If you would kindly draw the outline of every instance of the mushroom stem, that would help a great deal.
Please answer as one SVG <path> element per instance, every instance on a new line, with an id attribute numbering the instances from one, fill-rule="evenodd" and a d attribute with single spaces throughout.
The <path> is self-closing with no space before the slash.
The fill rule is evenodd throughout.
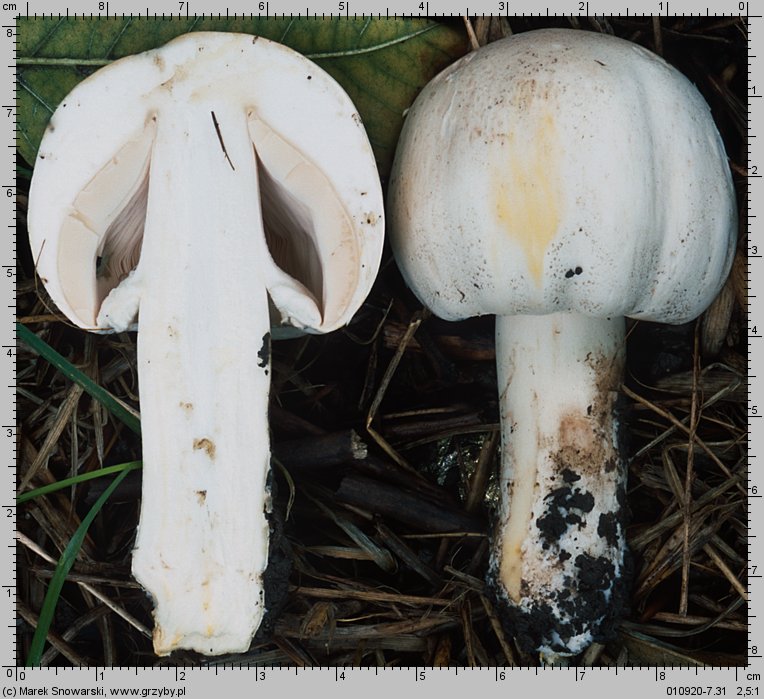
<path id="1" fill-rule="evenodd" d="M 607 631 L 617 610 L 625 544 L 623 527 L 626 468 L 619 446 L 616 402 L 624 367 L 625 343 L 623 318 L 601 319 L 562 312 L 550 315 L 497 317 L 496 343 L 502 431 L 501 478 L 503 500 L 498 517 L 491 576 L 521 643 L 544 654 L 576 654 Z"/>
<path id="2" fill-rule="evenodd" d="M 143 438 L 143 502 L 132 567 L 134 575 L 155 600 L 154 648 L 160 656 L 182 647 L 208 654 L 246 651 L 264 613 L 262 575 L 268 557 L 267 478 L 270 463 L 268 422 L 270 323 L 263 260 L 268 259 L 258 193 L 258 173 L 245 110 L 208 102 L 198 95 L 190 97 L 188 107 L 163 114 L 158 124 L 150 166 L 149 199 L 141 258 L 134 275 L 140 294 L 138 356 Z M 101 314 L 113 312 L 129 289 L 124 281 L 103 304 Z"/>

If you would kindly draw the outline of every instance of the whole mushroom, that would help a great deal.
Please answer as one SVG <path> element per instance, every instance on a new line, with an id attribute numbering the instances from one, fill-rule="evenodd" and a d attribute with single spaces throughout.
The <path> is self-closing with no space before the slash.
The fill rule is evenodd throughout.
<path id="1" fill-rule="evenodd" d="M 375 278 L 383 244 L 382 195 L 374 158 L 359 115 L 341 87 L 314 63 L 282 45 L 251 35 L 203 32 L 183 35 L 160 48 L 116 61 L 80 83 L 55 110 L 40 147 L 30 192 L 28 223 L 32 251 L 39 274 L 56 305 L 79 327 L 103 333 L 138 328 L 138 365 L 144 465 L 142 505 L 132 572 L 155 600 L 154 650 L 161 655 L 181 647 L 212 655 L 246 650 L 264 614 L 262 575 L 267 564 L 270 454 L 267 412 L 270 381 L 270 300 L 285 322 L 318 334 L 344 326 L 366 297 Z"/>
<path id="2" fill-rule="evenodd" d="M 489 579 L 519 643 L 546 656 L 576 654 L 611 633 L 623 593 L 626 465 L 619 436 L 618 395 L 624 372 L 624 317 L 679 324 L 697 317 L 716 296 L 730 268 L 736 235 L 735 198 L 724 148 L 705 100 L 685 77 L 659 57 L 627 40 L 583 31 L 550 29 L 526 32 L 481 48 L 453 64 L 428 84 L 407 115 L 394 162 L 388 198 L 389 229 L 396 259 L 407 282 L 423 303 L 444 319 L 457 320 L 484 314 L 496 314 L 496 345 L 502 438 L 500 483 L 502 496 L 493 537 Z"/>

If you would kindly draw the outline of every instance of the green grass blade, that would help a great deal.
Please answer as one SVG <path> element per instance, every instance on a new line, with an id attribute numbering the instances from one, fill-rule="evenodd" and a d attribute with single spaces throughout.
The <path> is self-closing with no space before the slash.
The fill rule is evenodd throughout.
<path id="1" fill-rule="evenodd" d="M 74 485 L 105 476 L 121 473 L 124 471 L 132 471 L 142 468 L 142 461 L 134 461 L 107 467 L 96 470 L 58 481 L 54 483 L 28 491 L 16 497 L 16 504 L 18 505 L 47 494 L 61 490 Z"/>
<path id="2" fill-rule="evenodd" d="M 113 415 L 135 433 L 140 434 L 140 420 L 116 398 L 77 368 L 24 325 L 17 322 L 16 327 L 17 337 L 54 366 L 65 376 L 79 385 L 92 397 L 100 403 Z"/>
<path id="3" fill-rule="evenodd" d="M 43 603 L 38 622 L 30 647 L 30 651 L 26 663 L 28 667 L 36 667 L 40 664 L 46 640 L 63 585 L 81 547 L 87 532 L 93 521 L 113 492 L 129 473 L 129 469 L 125 469 L 117 476 L 95 503 L 82 521 L 63 552 L 52 577 Z"/>

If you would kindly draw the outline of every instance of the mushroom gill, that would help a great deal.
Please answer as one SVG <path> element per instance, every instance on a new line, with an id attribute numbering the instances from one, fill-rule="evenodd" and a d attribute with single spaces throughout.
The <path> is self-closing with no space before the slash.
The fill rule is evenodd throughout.
<path id="1" fill-rule="evenodd" d="M 139 185 L 125 206 L 118 214 L 106 230 L 98 260 L 96 275 L 99 280 L 104 280 L 120 282 L 137 266 L 140 256 L 145 225 L 149 186 L 149 169 L 147 168 Z M 115 284 L 111 284 L 103 298 Z"/>
<path id="2" fill-rule="evenodd" d="M 323 328 L 334 327 L 347 311 L 359 282 L 361 262 L 360 246 L 354 232 L 357 228 L 336 190 L 323 170 L 296 147 L 257 116 L 253 109 L 249 114 L 248 125 L 257 160 L 262 213 L 266 241 L 274 262 L 282 271 L 301 284 L 312 297 L 321 315 Z M 278 307 L 278 300 L 272 299 Z"/>
<path id="3" fill-rule="evenodd" d="M 57 266 L 64 297 L 84 323 L 92 326 L 96 324 L 95 317 L 104 299 L 136 266 L 140 257 L 147 208 L 151 151 L 155 133 L 154 128 L 146 128 L 129 141 L 101 167 L 74 199 L 67 215 L 61 224 Z M 90 260 L 90 273 L 83 274 L 81 260 Z"/>
<path id="4" fill-rule="evenodd" d="M 260 157 L 257 157 L 258 172 L 263 223 L 266 242 L 274 262 L 280 269 L 303 285 L 310 293 L 322 313 L 324 301 L 323 286 L 323 271 L 318 252 L 315 245 L 315 227 L 311 210 L 272 176 Z"/>

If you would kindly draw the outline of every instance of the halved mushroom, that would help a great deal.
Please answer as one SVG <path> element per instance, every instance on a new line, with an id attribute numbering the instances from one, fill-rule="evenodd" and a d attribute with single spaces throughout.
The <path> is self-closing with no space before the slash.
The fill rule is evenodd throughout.
<path id="1" fill-rule="evenodd" d="M 314 63 L 284 46 L 252 35 L 195 32 L 178 38 L 161 48 L 117 61 L 80 83 L 54 112 L 39 151 L 30 193 L 29 234 L 38 272 L 56 305 L 80 328 L 109 333 L 137 325 L 140 398 L 143 432 L 143 500 L 132 572 L 156 601 L 154 647 L 159 655 L 184 647 L 211 655 L 246 650 L 264 614 L 262 579 L 268 550 L 267 487 L 270 456 L 267 416 L 269 385 L 269 296 L 284 321 L 310 332 L 327 332 L 346 324 L 367 295 L 377 273 L 383 240 L 382 194 L 373 155 L 360 118 L 342 88 Z"/>

